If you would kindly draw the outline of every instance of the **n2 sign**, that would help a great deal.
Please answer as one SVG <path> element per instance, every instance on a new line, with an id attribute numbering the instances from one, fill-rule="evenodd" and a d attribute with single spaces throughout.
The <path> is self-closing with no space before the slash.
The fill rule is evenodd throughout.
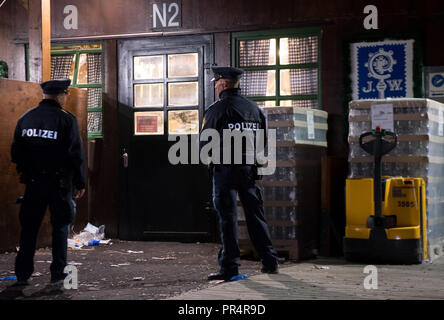
<path id="1" fill-rule="evenodd" d="M 166 28 L 176 28 L 181 27 L 181 2 L 175 1 L 176 2 L 162 3 L 152 3 L 152 23 L 153 29 Z"/>

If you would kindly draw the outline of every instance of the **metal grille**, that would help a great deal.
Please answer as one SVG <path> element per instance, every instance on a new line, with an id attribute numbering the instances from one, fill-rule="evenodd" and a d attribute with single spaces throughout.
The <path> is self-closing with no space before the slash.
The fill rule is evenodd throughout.
<path id="1" fill-rule="evenodd" d="M 291 95 L 308 94 L 317 94 L 318 85 L 317 87 L 318 80 L 318 69 L 290 69 L 290 85 Z"/>
<path id="2" fill-rule="evenodd" d="M 86 89 L 88 90 L 87 97 L 88 95 L 88 108 L 101 108 L 102 106 L 102 88 L 90 88 Z"/>
<path id="3" fill-rule="evenodd" d="M 240 41 L 239 46 L 239 59 L 240 66 L 253 66 L 268 65 L 270 64 L 270 39 L 265 40 Z M 274 60 L 272 63 L 271 64 L 274 64 Z"/>
<path id="4" fill-rule="evenodd" d="M 93 54 L 87 54 L 87 65 L 88 83 L 101 83 L 102 81 L 102 71 L 101 54 L 99 53 L 95 53 Z"/>
<path id="5" fill-rule="evenodd" d="M 88 115 L 88 121 L 87 125 L 88 129 L 88 132 L 101 132 L 102 130 L 102 113 L 100 112 L 89 112 Z"/>
<path id="6" fill-rule="evenodd" d="M 313 37 L 292 38 L 288 38 L 288 50 L 289 64 L 314 63 L 318 61 L 318 36 L 311 36 Z"/>
<path id="7" fill-rule="evenodd" d="M 248 96 L 267 96 L 267 87 L 269 76 L 269 71 L 246 71 L 243 75 L 240 84 L 242 94 Z"/>
<path id="8" fill-rule="evenodd" d="M 52 55 L 51 58 L 51 79 L 54 79 L 69 78 L 74 61 L 75 55 L 73 54 L 71 55 Z"/>

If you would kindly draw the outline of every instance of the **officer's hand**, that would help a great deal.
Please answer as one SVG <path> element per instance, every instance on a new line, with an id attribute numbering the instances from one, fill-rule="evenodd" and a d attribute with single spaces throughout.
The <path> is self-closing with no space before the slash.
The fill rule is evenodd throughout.
<path id="1" fill-rule="evenodd" d="M 75 189 L 74 192 L 74 199 L 76 200 L 82 198 L 85 192 L 85 189 L 80 189 L 82 190 Z"/>

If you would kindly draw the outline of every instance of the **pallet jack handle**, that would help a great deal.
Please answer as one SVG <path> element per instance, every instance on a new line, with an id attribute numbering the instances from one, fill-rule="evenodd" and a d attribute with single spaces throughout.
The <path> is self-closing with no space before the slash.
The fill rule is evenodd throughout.
<path id="1" fill-rule="evenodd" d="M 396 147 L 397 143 L 397 136 L 395 133 L 382 129 L 378 125 L 373 131 L 361 134 L 359 138 L 359 144 L 366 152 L 374 156 L 374 193 L 375 215 L 373 219 L 372 215 L 367 222 L 367 227 L 389 227 L 396 223 L 396 221 L 389 221 L 390 219 L 385 219 L 392 216 L 383 217 L 382 212 L 382 195 L 381 172 L 381 160 L 382 156 L 388 153 Z M 375 138 L 363 143 L 363 139 L 370 136 Z M 394 139 L 391 141 L 384 139 L 386 136 L 390 136 Z"/>

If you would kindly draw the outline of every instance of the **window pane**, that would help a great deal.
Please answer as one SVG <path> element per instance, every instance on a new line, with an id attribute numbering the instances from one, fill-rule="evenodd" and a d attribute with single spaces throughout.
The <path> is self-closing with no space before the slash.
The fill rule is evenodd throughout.
<path id="1" fill-rule="evenodd" d="M 272 65 L 276 64 L 276 39 L 268 39 L 264 40 L 239 41 L 239 62 L 241 67 L 248 66 Z"/>
<path id="2" fill-rule="evenodd" d="M 276 101 L 272 100 L 274 101 L 265 101 L 265 105 L 263 106 L 268 107 L 272 107 L 276 106 Z"/>
<path id="3" fill-rule="evenodd" d="M 72 83 L 73 78 L 75 63 L 75 57 L 74 53 L 69 55 L 51 55 L 51 79 L 69 78 Z"/>
<path id="4" fill-rule="evenodd" d="M 318 69 L 287 69 L 285 70 L 280 70 L 280 95 L 288 95 L 311 94 L 317 94 Z"/>
<path id="5" fill-rule="evenodd" d="M 148 112 L 134 112 L 134 125 L 135 135 L 164 135 L 164 111 L 150 111 Z"/>
<path id="6" fill-rule="evenodd" d="M 168 55 L 168 78 L 179 77 L 198 77 L 198 53 L 188 53 L 186 54 L 180 54 Z"/>
<path id="7" fill-rule="evenodd" d="M 199 117 L 198 110 L 176 110 L 174 111 L 168 111 L 168 130 L 169 134 L 199 134 Z"/>
<path id="8" fill-rule="evenodd" d="M 318 61 L 318 37 L 312 36 L 313 37 L 289 38 L 281 38 L 280 41 L 280 53 L 279 51 L 280 63 L 282 65 L 293 64 L 314 63 Z"/>
<path id="9" fill-rule="evenodd" d="M 87 58 L 87 54 L 80 54 L 79 59 L 79 63 L 77 75 L 77 84 L 87 84 L 88 82 L 87 75 L 88 77 Z"/>
<path id="10" fill-rule="evenodd" d="M 101 108 L 102 106 L 102 88 L 88 88 L 87 91 L 88 102 L 87 105 L 88 108 Z"/>
<path id="11" fill-rule="evenodd" d="M 134 57 L 134 80 L 147 79 L 159 79 L 163 78 L 163 56 L 141 56 L 137 57 Z"/>
<path id="12" fill-rule="evenodd" d="M 88 117 L 87 124 L 88 132 L 101 132 L 102 130 L 102 113 L 100 112 L 90 112 L 88 113 Z"/>
<path id="13" fill-rule="evenodd" d="M 272 96 L 276 95 L 275 74 L 275 70 L 271 70 L 267 71 L 247 71 L 243 74 L 240 85 L 242 94 L 248 96 Z"/>
<path id="14" fill-rule="evenodd" d="M 87 80 L 89 84 L 91 84 L 96 83 L 94 84 L 102 83 L 102 63 L 101 54 L 99 53 L 88 53 L 87 56 Z"/>
<path id="15" fill-rule="evenodd" d="M 163 83 L 157 83 L 155 84 L 139 84 L 134 86 L 134 107 L 160 107 L 164 105 L 164 88 Z"/>
<path id="16" fill-rule="evenodd" d="M 168 106 L 191 106 L 198 105 L 198 82 L 178 82 L 176 83 L 168 83 Z"/>
<path id="17" fill-rule="evenodd" d="M 281 100 L 280 105 L 282 106 L 286 106 L 299 107 L 316 109 L 318 108 L 318 104 L 317 100 Z"/>

